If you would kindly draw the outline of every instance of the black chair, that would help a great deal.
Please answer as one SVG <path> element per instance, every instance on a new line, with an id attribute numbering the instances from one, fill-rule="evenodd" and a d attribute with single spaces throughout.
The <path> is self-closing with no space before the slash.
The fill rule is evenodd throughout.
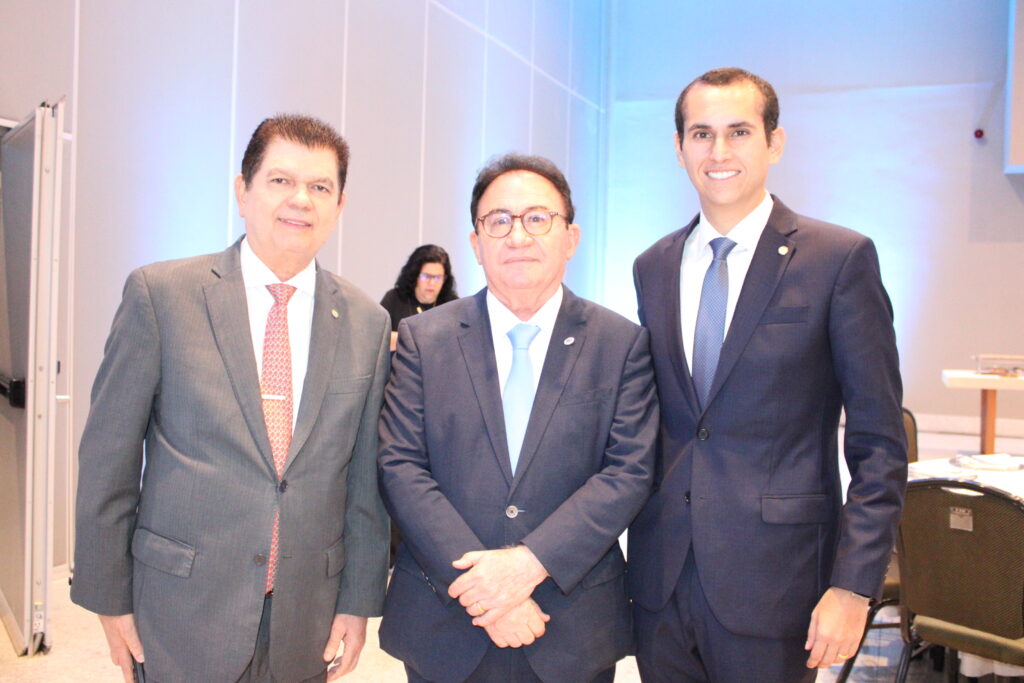
<path id="1" fill-rule="evenodd" d="M 946 680 L 956 681 L 959 651 L 1010 664 L 1024 665 L 1024 501 L 999 490 L 968 481 L 929 479 L 909 482 L 897 542 L 900 577 L 901 626 L 905 642 L 895 680 L 905 681 L 912 651 L 923 642 L 946 648 Z"/>
<path id="2" fill-rule="evenodd" d="M 836 679 L 836 683 L 845 683 L 849 677 L 865 640 L 869 629 L 898 628 L 899 623 L 875 623 L 878 612 L 885 607 L 897 605 L 899 601 L 900 575 L 895 553 L 893 553 L 885 576 L 881 598 L 871 604 L 866 621 L 867 625 L 857 650 L 844 664 Z M 908 462 L 916 462 L 918 458 L 918 439 L 916 418 L 910 410 L 903 407 L 902 411 L 908 446 L 907 452 Z"/>

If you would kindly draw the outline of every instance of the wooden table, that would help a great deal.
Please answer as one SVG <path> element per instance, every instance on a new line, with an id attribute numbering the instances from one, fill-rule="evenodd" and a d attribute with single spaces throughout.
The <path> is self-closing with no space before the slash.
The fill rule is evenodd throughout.
<path id="1" fill-rule="evenodd" d="M 988 374 L 982 374 L 969 370 L 946 369 L 942 371 L 942 381 L 947 388 L 974 389 L 981 391 L 981 406 L 980 453 L 995 453 L 996 394 L 997 390 L 1024 390 L 1024 377 L 1006 377 Z"/>

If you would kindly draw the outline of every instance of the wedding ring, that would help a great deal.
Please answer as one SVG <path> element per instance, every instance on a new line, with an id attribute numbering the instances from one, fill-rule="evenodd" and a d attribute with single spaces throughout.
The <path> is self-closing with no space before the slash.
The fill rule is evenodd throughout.
<path id="1" fill-rule="evenodd" d="M 841 659 L 848 659 L 850 656 L 851 655 L 840 653 L 838 653 L 837 656 Z"/>

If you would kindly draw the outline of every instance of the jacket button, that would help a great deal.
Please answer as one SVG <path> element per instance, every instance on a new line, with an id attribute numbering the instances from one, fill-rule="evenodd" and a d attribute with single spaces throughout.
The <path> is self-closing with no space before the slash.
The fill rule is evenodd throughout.
<path id="1" fill-rule="evenodd" d="M 283 493 L 287 490 L 288 484 L 287 480 L 281 480 L 278 487 L 278 491 L 279 493 Z"/>
<path id="2" fill-rule="evenodd" d="M 690 491 L 686 491 L 684 495 L 684 500 L 688 505 L 691 501 L 691 495 Z"/>
<path id="3" fill-rule="evenodd" d="M 266 556 L 262 554 L 256 554 L 253 558 L 254 564 L 259 565 L 264 565 L 267 560 Z"/>
<path id="4" fill-rule="evenodd" d="M 710 436 L 709 430 L 701 426 L 697 433 L 697 438 L 702 441 L 708 440 Z"/>
<path id="5" fill-rule="evenodd" d="M 505 510 L 505 514 L 509 519 L 513 519 L 517 517 L 519 513 L 519 509 L 514 505 L 509 505 Z"/>

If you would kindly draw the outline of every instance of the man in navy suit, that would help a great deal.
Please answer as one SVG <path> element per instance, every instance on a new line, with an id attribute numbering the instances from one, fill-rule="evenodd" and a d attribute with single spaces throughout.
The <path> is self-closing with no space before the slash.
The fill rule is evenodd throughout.
<path id="1" fill-rule="evenodd" d="M 538 157 L 508 155 L 493 161 L 479 173 L 471 199 L 472 245 L 488 286 L 475 295 L 402 320 L 380 427 L 379 480 L 385 503 L 404 536 L 386 598 L 380 640 L 383 649 L 404 661 L 410 681 L 611 681 L 616 661 L 632 651 L 632 627 L 624 580 L 625 562 L 617 540 L 649 495 L 659 418 L 647 332 L 619 315 L 574 295 L 561 281 L 580 238 L 567 182 L 552 162 Z M 517 341 L 522 329 L 530 339 Z"/>
<path id="2" fill-rule="evenodd" d="M 770 84 L 744 70 L 711 70 L 683 89 L 676 106 L 676 152 L 699 195 L 701 211 L 686 227 L 664 237 L 637 258 L 634 273 L 641 322 L 650 332 L 662 417 L 654 493 L 629 530 L 629 585 L 638 637 L 638 663 L 644 681 L 814 681 L 816 670 L 853 655 L 863 632 L 869 600 L 879 592 L 890 556 L 906 478 L 906 444 L 901 418 L 901 386 L 890 302 L 882 284 L 873 242 L 858 233 L 795 214 L 765 190 L 768 168 L 781 158 L 786 135 L 778 123 L 778 100 Z M 837 424 L 846 409 L 844 452 L 851 479 L 844 504 L 838 469 Z"/>

